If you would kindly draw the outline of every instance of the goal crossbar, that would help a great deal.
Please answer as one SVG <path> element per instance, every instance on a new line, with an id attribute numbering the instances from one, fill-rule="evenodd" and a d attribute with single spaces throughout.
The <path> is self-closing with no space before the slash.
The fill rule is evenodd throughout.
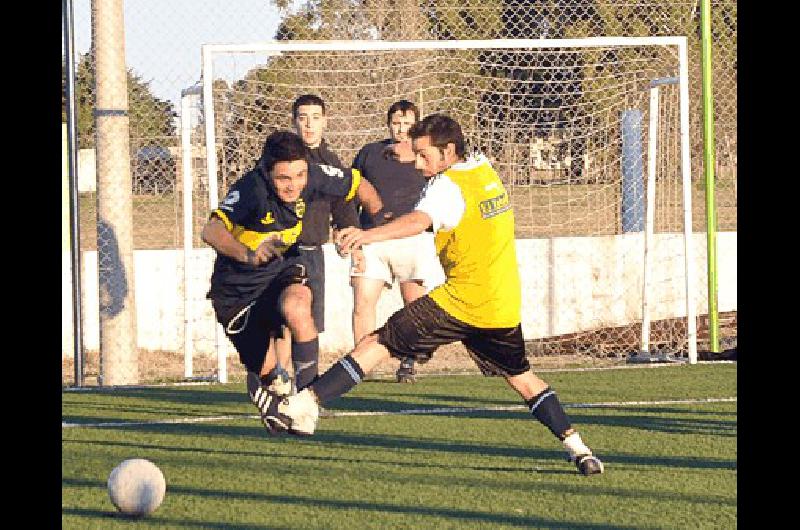
<path id="1" fill-rule="evenodd" d="M 434 41 L 428 40 L 395 41 L 375 40 L 328 40 L 320 41 L 298 40 L 271 40 L 253 43 L 225 44 L 203 44 L 201 48 L 203 56 L 216 53 L 262 53 L 288 51 L 386 51 L 443 50 L 494 48 L 518 49 L 523 48 L 581 48 L 619 46 L 671 45 L 679 48 L 687 46 L 687 38 L 679 36 L 645 37 L 619 37 L 607 36 L 570 39 L 502 39 Z"/>

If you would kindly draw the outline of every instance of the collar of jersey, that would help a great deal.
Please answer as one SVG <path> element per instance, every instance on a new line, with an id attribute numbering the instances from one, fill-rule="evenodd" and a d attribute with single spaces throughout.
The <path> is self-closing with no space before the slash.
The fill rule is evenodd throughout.
<path id="1" fill-rule="evenodd" d="M 482 153 L 476 152 L 470 154 L 464 162 L 459 162 L 452 165 L 449 169 L 457 170 L 461 171 L 470 170 L 475 168 L 485 163 L 488 163 L 488 159 Z"/>

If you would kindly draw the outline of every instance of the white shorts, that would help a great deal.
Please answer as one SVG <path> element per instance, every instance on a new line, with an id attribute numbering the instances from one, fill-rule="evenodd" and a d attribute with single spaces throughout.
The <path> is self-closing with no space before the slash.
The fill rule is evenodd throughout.
<path id="1" fill-rule="evenodd" d="M 416 280 L 421 281 L 428 290 L 444 282 L 444 275 L 436 253 L 433 234 L 429 232 L 424 232 L 418 235 L 368 244 L 362 247 L 365 263 L 364 272 L 355 272 L 351 266 L 351 277 L 360 277 L 383 280 L 390 288 L 394 280 L 401 282 Z"/>

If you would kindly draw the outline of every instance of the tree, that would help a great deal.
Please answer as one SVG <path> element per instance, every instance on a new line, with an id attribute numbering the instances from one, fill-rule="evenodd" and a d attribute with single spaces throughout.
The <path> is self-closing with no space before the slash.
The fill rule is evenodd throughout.
<path id="1" fill-rule="evenodd" d="M 159 99 L 151 92 L 149 84 L 129 69 L 127 73 L 127 84 L 129 104 L 130 134 L 139 147 L 150 145 L 163 145 L 165 137 L 175 136 L 175 129 L 173 119 L 176 114 L 171 102 Z M 75 96 L 78 139 L 78 148 L 92 148 L 95 143 L 94 97 L 95 93 L 95 72 L 93 56 L 90 52 L 80 57 L 75 74 Z M 62 121 L 66 121 L 66 62 L 62 58 Z"/>

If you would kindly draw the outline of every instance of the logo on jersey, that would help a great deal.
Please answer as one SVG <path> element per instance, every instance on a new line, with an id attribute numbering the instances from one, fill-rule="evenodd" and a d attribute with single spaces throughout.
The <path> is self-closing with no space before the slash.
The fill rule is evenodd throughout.
<path id="1" fill-rule="evenodd" d="M 267 225 L 273 224 L 275 221 L 272 212 L 267 212 L 265 216 L 260 221 L 262 224 Z"/>
<path id="2" fill-rule="evenodd" d="M 329 165 L 319 164 L 320 169 L 329 176 L 338 178 L 343 180 L 344 176 L 344 172 L 339 168 Z"/>
<path id="3" fill-rule="evenodd" d="M 223 204 L 228 205 L 232 205 L 239 201 L 240 197 L 239 191 L 237 190 L 233 190 L 228 193 L 228 194 L 223 201 Z"/>
<path id="4" fill-rule="evenodd" d="M 239 201 L 240 195 L 238 190 L 231 190 L 228 194 L 222 202 L 222 203 L 219 207 L 220 209 L 225 210 L 232 212 L 233 210 L 232 206 Z"/>
<path id="5" fill-rule="evenodd" d="M 302 219 L 306 210 L 306 206 L 305 201 L 301 198 L 300 198 L 296 201 L 295 206 L 295 212 L 296 216 L 300 219 Z"/>
<path id="6" fill-rule="evenodd" d="M 511 207 L 508 195 L 505 192 L 500 195 L 480 202 L 479 205 L 482 218 L 487 219 L 495 216 L 509 210 Z"/>

